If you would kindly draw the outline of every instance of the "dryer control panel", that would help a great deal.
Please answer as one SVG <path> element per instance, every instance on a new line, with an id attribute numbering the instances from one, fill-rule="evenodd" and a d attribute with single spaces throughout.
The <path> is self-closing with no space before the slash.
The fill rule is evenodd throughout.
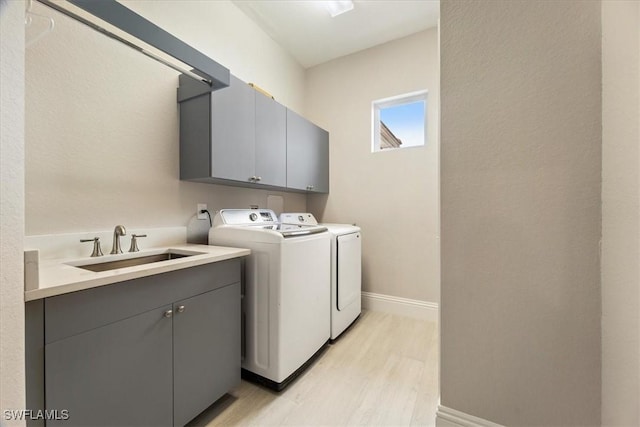
<path id="1" fill-rule="evenodd" d="M 318 223 L 314 216 L 310 213 L 283 213 L 280 217 L 280 222 L 284 224 L 311 225 L 318 225 Z"/>

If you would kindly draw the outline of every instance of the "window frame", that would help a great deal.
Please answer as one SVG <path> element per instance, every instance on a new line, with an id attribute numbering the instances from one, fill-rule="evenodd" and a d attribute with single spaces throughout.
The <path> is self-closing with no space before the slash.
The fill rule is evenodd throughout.
<path id="1" fill-rule="evenodd" d="M 427 120 L 428 102 L 428 90 L 421 90 L 372 101 L 372 125 L 371 152 L 375 153 L 393 151 L 403 149 L 423 147 L 427 145 L 427 132 L 428 124 Z M 423 143 L 418 145 L 383 148 L 380 147 L 381 140 L 380 125 L 380 110 L 391 107 L 414 103 L 421 101 L 425 102 L 424 118 L 424 128 Z"/>

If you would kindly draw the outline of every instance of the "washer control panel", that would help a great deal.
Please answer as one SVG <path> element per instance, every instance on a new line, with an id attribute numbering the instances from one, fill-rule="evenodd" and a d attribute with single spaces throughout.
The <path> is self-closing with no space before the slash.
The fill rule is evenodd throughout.
<path id="1" fill-rule="evenodd" d="M 216 214 L 214 221 L 214 223 L 232 225 L 245 225 L 254 224 L 259 225 L 263 224 L 266 225 L 277 224 L 277 215 L 272 210 L 266 209 L 223 209 Z"/>

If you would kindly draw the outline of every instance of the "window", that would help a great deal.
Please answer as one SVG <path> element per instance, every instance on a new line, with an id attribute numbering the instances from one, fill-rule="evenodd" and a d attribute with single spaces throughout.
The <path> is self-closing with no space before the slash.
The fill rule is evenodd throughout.
<path id="1" fill-rule="evenodd" d="M 393 149 L 421 146 L 426 144 L 426 135 L 427 91 L 421 91 L 384 99 L 373 102 L 372 152 L 376 152 Z"/>

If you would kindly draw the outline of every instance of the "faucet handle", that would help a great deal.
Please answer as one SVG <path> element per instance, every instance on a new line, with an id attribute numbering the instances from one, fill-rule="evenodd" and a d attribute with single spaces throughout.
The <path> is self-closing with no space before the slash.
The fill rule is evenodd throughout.
<path id="1" fill-rule="evenodd" d="M 138 252 L 139 250 L 138 246 L 137 245 L 137 238 L 146 237 L 148 236 L 145 234 L 138 235 L 134 234 L 132 234 L 131 237 L 131 243 L 130 247 L 129 252 Z"/>
<path id="2" fill-rule="evenodd" d="M 96 257 L 103 256 L 103 254 L 101 250 L 99 237 L 95 237 L 91 239 L 82 239 L 79 241 L 83 243 L 86 242 L 92 242 L 94 243 L 93 250 L 91 257 Z"/>

